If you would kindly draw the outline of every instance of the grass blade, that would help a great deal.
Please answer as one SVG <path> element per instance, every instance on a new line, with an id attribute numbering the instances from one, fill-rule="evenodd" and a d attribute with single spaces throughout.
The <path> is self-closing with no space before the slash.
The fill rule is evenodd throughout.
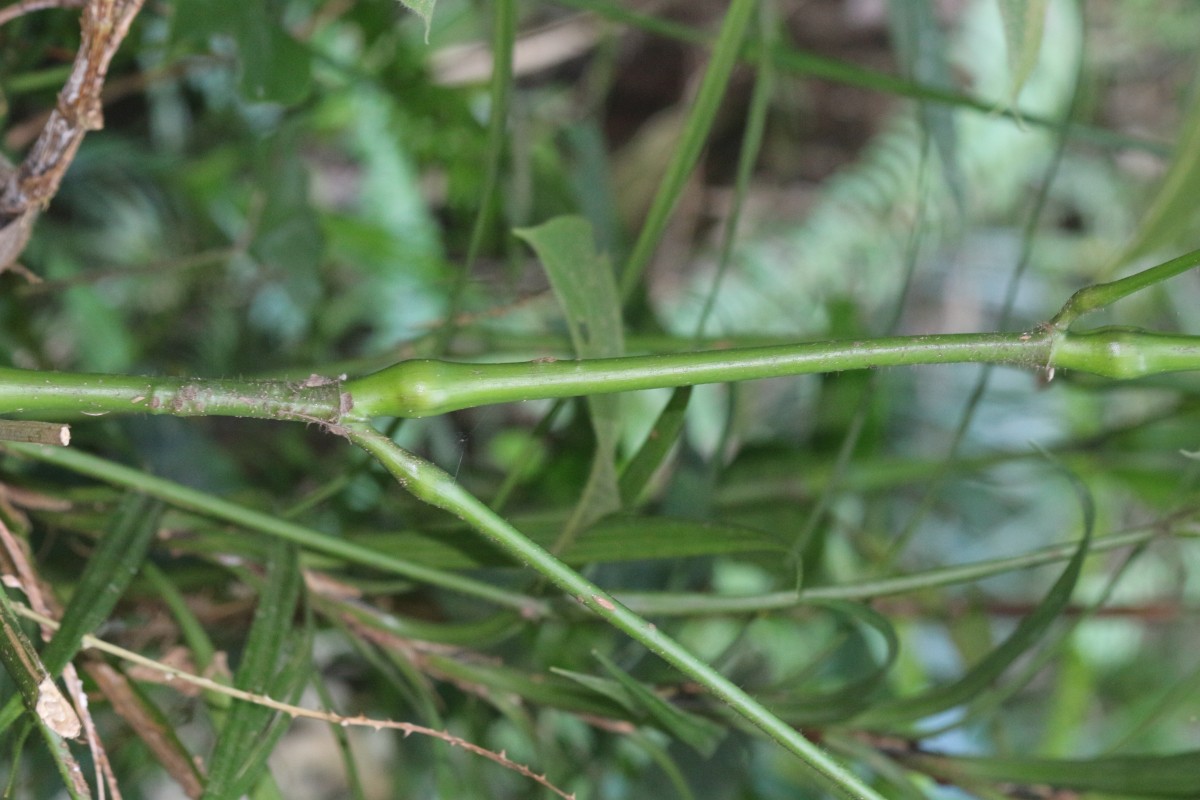
<path id="1" fill-rule="evenodd" d="M 965 703 L 986 690 L 990 684 L 1019 657 L 1038 643 L 1060 615 L 1069 602 L 1089 550 L 1094 528 L 1095 510 L 1091 496 L 1076 476 L 1068 473 L 1083 507 L 1084 532 L 1075 553 L 1054 585 L 1033 611 L 1021 621 L 1010 635 L 957 681 L 913 696 L 878 705 L 857 718 L 856 723 L 872 727 L 907 729 L 910 723 Z"/>
<path id="2" fill-rule="evenodd" d="M 252 623 L 242 660 L 235 675 L 235 687 L 256 695 L 268 694 L 278 699 L 290 696 L 292 692 L 283 677 L 291 677 L 289 668 L 280 669 L 278 665 L 287 658 L 288 645 L 301 586 L 301 577 L 297 548 L 285 542 L 276 542 L 268 567 L 267 576 Z M 271 747 L 264 747 L 272 730 L 282 733 L 274 723 L 275 711 L 243 700 L 235 700 L 218 739 L 209 767 L 209 777 L 204 796 L 213 799 L 239 797 L 262 777 Z"/>
<path id="3" fill-rule="evenodd" d="M 80 578 L 79 583 L 65 610 L 58 630 L 43 652 L 43 659 L 53 674 L 57 674 L 78 651 L 83 636 L 96 630 L 108 617 L 139 569 L 157 530 L 163 507 L 161 503 L 141 494 L 125 494 L 115 512 L 107 533 L 100 538 Z"/>
<path id="4" fill-rule="evenodd" d="M 745 37 L 747 28 L 756 4 L 755 0 L 732 0 L 727 11 L 697 96 L 647 217 L 621 276 L 620 285 L 622 297 L 629 297 L 640 279 L 660 241 L 680 195 L 700 156 Z"/>

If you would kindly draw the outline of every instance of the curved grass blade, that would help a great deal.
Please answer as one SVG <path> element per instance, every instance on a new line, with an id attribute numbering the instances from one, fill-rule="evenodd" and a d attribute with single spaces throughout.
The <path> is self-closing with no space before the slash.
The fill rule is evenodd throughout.
<path id="1" fill-rule="evenodd" d="M 856 718 L 856 723 L 875 728 L 908 730 L 914 722 L 968 702 L 983 692 L 1019 657 L 1038 644 L 1069 602 L 1090 547 L 1095 521 L 1095 506 L 1089 491 L 1075 475 L 1064 469 L 1082 506 L 1084 532 L 1074 555 L 1048 593 L 1032 612 L 1022 620 L 1008 637 L 958 680 L 913 696 L 878 705 Z"/>
<path id="2" fill-rule="evenodd" d="M 898 655 L 899 643 L 894 627 L 886 617 L 865 604 L 835 601 L 818 601 L 811 604 L 852 621 L 862 627 L 873 629 L 881 636 L 886 649 L 881 659 L 863 674 L 848 681 L 837 689 L 814 693 L 791 692 L 772 699 L 772 705 L 782 717 L 799 724 L 812 724 L 850 718 L 875 701 L 878 691 L 882 686 Z"/>

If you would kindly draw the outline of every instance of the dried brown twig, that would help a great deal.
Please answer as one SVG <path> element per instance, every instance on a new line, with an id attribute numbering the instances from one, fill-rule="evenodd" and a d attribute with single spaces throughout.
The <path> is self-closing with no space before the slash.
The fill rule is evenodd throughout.
<path id="1" fill-rule="evenodd" d="M 81 17 L 81 41 L 70 75 L 59 93 L 57 103 L 28 153 L 17 167 L 0 168 L 0 270 L 7 268 L 19 257 L 27 242 L 38 214 L 53 198 L 86 133 L 102 128 L 101 93 L 110 63 L 145 0 L 86 0 Z M 12 6 L 11 16 L 45 7 L 38 0 Z M 72 5 L 72 0 L 51 5 Z"/>

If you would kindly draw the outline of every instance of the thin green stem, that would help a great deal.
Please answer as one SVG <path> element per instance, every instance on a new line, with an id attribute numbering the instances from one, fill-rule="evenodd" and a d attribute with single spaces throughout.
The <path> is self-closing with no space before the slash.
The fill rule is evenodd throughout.
<path id="1" fill-rule="evenodd" d="M 1067 560 L 1077 551 L 1077 543 L 1065 543 L 1014 556 L 926 570 L 906 575 L 835 585 L 806 588 L 800 591 L 782 591 L 751 595 L 716 595 L 704 593 L 615 592 L 620 601 L 635 612 L 651 616 L 688 616 L 754 614 L 793 609 L 814 601 L 840 600 L 861 601 L 976 581 L 1013 571 Z M 1143 544 L 1163 535 L 1158 523 L 1144 528 L 1114 534 L 1095 540 L 1088 550 L 1090 555 Z"/>
<path id="2" fill-rule="evenodd" d="M 1115 281 L 1085 287 L 1074 294 L 1051 321 L 1052 326 L 1064 331 L 1079 317 L 1108 306 L 1136 292 L 1200 266 L 1200 250 L 1194 250 L 1169 261 Z"/>
<path id="3" fill-rule="evenodd" d="M 380 461 L 405 489 L 424 502 L 443 509 L 462 519 L 516 559 L 527 564 L 576 601 L 640 643 L 686 675 L 707 687 L 712 694 L 762 730 L 771 738 L 801 759 L 845 796 L 878 800 L 883 799 L 859 778 L 735 685 L 654 626 L 619 603 L 602 589 L 562 563 L 547 550 L 534 543 L 463 488 L 447 473 L 436 466 L 400 448 L 389 439 L 364 424 L 353 423 L 345 427 L 348 437 Z"/>

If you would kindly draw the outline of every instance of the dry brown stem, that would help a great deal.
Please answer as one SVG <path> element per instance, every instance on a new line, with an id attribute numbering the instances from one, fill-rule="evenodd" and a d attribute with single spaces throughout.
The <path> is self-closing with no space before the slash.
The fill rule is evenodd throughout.
<path id="1" fill-rule="evenodd" d="M 56 107 L 50 114 L 38 137 L 21 163 L 15 168 L 3 171 L 0 189 L 0 218 L 4 219 L 0 232 L 0 271 L 14 262 L 24 248 L 37 214 L 54 196 L 86 133 L 102 128 L 101 93 L 110 63 L 145 0 L 86 0 L 81 17 L 81 43 L 70 74 L 59 94 Z"/>

